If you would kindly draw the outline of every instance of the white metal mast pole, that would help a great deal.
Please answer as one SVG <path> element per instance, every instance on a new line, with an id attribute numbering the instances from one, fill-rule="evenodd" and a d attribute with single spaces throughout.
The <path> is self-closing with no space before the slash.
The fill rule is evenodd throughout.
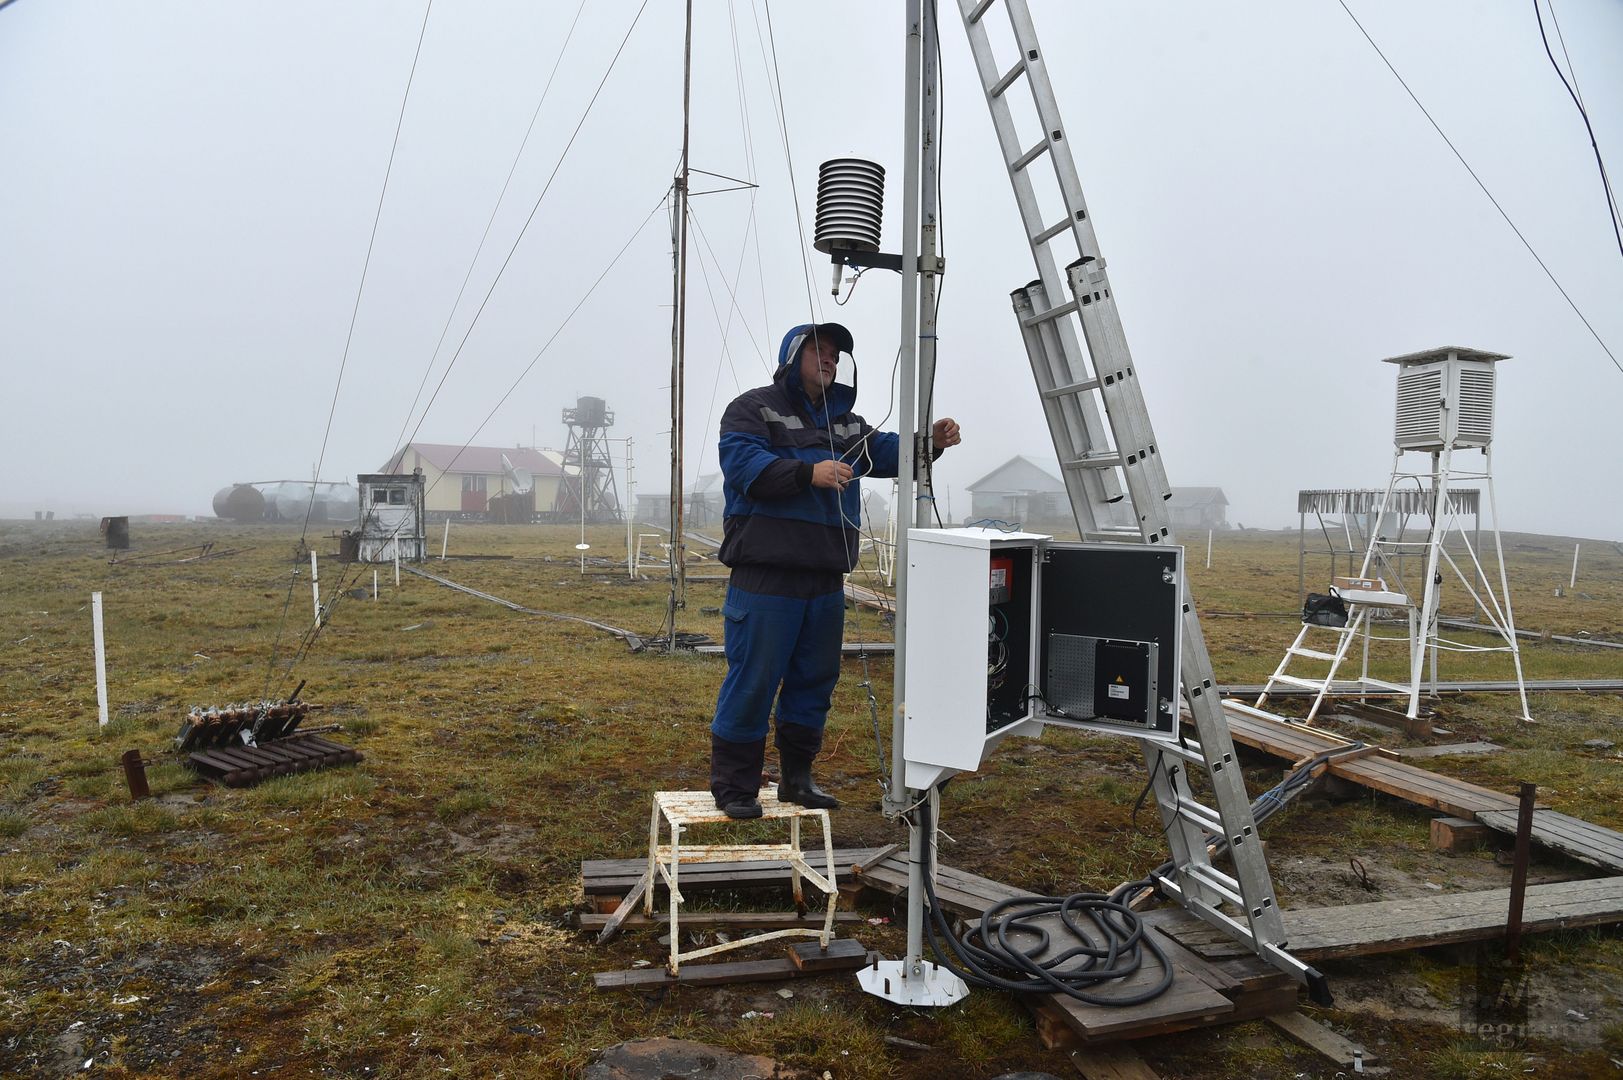
<path id="1" fill-rule="evenodd" d="M 934 194 L 935 97 L 936 87 L 934 0 L 908 0 L 905 69 L 901 339 L 899 352 L 900 396 L 897 406 L 899 446 L 896 504 L 891 519 L 897 523 L 895 554 L 896 642 L 893 693 L 892 772 L 885 810 L 893 816 L 910 809 L 906 955 L 900 960 L 868 965 L 858 973 L 859 984 L 870 993 L 901 1005 L 946 1006 L 964 997 L 969 989 L 957 975 L 923 958 L 926 852 L 932 848 L 939 800 L 935 788 L 922 793 L 906 789 L 906 703 L 904 697 L 907 656 L 908 581 L 908 527 L 916 516 L 921 525 L 929 523 L 929 507 L 921 500 L 910 515 L 906 508 L 915 502 L 915 481 L 927 443 L 918 439 L 916 425 L 928 424 L 928 404 L 920 399 L 920 352 L 925 365 L 933 364 L 934 314 Z M 927 269 L 925 303 L 920 306 L 920 265 Z M 925 201 L 924 229 L 920 228 L 921 166 Z"/>
<path id="2" fill-rule="evenodd" d="M 902 287 L 900 326 L 900 353 L 898 497 L 896 512 L 909 522 L 913 516 L 906 511 L 913 504 L 916 451 L 914 427 L 917 397 L 919 209 L 921 142 L 921 73 L 924 9 L 923 0 L 908 0 L 904 84 Z M 891 797 L 897 811 L 915 801 L 905 785 L 905 685 L 909 571 L 907 528 L 897 529 L 895 641 Z M 909 826 L 909 872 L 907 954 L 903 962 L 903 977 L 922 977 L 923 915 L 922 835 L 917 816 Z"/>
<path id="3" fill-rule="evenodd" d="M 938 31 L 932 3 L 921 19 L 921 136 L 919 196 L 921 207 L 918 284 L 919 290 L 917 324 L 918 380 L 916 432 L 922 458 L 914 463 L 917 470 L 913 522 L 916 527 L 931 527 L 935 513 L 934 493 L 930 469 L 933 448 L 932 433 L 937 345 L 936 323 L 938 212 L 938 108 L 939 76 L 937 59 Z"/>

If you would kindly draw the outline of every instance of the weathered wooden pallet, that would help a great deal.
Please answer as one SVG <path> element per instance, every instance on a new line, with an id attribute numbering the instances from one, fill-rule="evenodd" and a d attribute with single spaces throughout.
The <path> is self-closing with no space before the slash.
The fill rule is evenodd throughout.
<path id="1" fill-rule="evenodd" d="M 360 762 L 364 758 L 359 751 L 315 735 L 296 735 L 256 745 L 220 746 L 191 753 L 187 759 L 188 765 L 206 778 L 231 787 L 249 786 L 271 777 Z"/>
<path id="2" fill-rule="evenodd" d="M 1290 953 L 1307 962 L 1400 951 L 1461 942 L 1499 938 L 1504 935 L 1509 905 L 1509 888 L 1332 907 L 1283 911 Z M 1524 897 L 1523 932 L 1538 932 L 1623 922 L 1623 876 L 1528 886 Z M 1240 943 L 1201 922 L 1193 922 L 1167 926 L 1164 932 L 1207 961 L 1250 955 Z"/>

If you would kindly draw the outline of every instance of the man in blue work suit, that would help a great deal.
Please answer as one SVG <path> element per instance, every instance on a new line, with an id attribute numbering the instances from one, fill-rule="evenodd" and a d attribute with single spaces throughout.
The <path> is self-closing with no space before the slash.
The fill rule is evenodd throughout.
<path id="1" fill-rule="evenodd" d="M 732 570 L 723 614 L 728 671 L 719 693 L 712 729 L 711 791 L 719 808 L 733 818 L 759 817 L 762 811 L 758 798 L 770 716 L 776 699 L 776 743 L 781 765 L 778 799 L 817 809 L 837 809 L 838 801 L 818 788 L 810 775 L 839 673 L 844 611 L 843 578 L 857 562 L 860 515 L 859 476 L 896 477 L 899 436 L 875 430 L 852 411 L 857 388 L 834 381 L 840 356 L 853 350 L 852 334 L 841 324 L 795 326 L 782 340 L 773 384 L 746 392 L 729 405 L 720 423 L 719 457 L 725 478 L 724 536 L 719 559 Z M 936 454 L 960 441 L 959 425 L 943 418 L 931 428 Z"/>

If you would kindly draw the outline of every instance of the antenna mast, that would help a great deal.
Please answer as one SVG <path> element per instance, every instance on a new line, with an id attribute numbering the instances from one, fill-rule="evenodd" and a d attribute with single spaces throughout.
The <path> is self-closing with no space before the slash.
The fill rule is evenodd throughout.
<path id="1" fill-rule="evenodd" d="M 685 562 L 683 484 L 685 343 L 685 299 L 689 184 L 689 137 L 691 114 L 691 80 L 692 0 L 687 0 L 685 11 L 682 148 L 679 172 L 673 183 L 673 294 L 671 401 L 672 416 L 671 439 L 671 484 L 670 591 L 667 615 L 667 651 L 675 652 L 677 611 L 685 609 L 687 580 Z"/>

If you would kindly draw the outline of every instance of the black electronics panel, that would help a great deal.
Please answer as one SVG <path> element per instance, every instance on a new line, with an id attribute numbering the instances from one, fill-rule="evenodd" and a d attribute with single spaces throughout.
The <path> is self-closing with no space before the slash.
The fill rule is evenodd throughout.
<path id="1" fill-rule="evenodd" d="M 988 680 L 986 729 L 989 734 L 1026 718 L 1029 712 L 1032 604 L 1033 600 L 1033 561 L 1031 548 L 1009 546 L 990 551 L 988 579 Z"/>
<path id="2" fill-rule="evenodd" d="M 1086 721 L 1087 725 L 1171 736 L 1176 733 L 1180 680 L 1178 667 L 1182 609 L 1181 548 L 1049 543 L 1041 571 L 1039 673 L 1049 722 Z"/>

